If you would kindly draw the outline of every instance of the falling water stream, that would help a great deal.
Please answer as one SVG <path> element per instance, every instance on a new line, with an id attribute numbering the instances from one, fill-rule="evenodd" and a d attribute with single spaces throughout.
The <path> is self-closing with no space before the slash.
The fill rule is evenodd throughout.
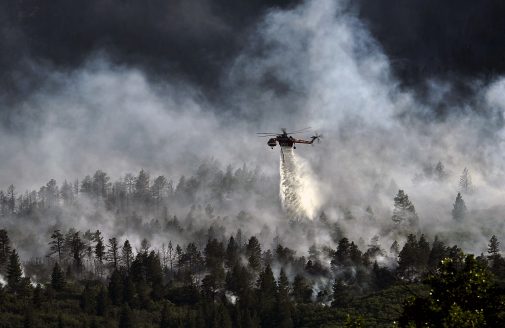
<path id="1" fill-rule="evenodd" d="M 308 169 L 296 155 L 291 147 L 281 147 L 280 170 L 280 197 L 283 208 L 290 219 L 295 220 L 313 219 L 316 214 L 319 202 L 316 196 L 316 188 L 314 188 L 314 182 Z"/>

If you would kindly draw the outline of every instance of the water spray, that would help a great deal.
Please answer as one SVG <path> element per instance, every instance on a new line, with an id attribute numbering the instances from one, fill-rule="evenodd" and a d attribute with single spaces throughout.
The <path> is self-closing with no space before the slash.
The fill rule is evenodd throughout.
<path id="1" fill-rule="evenodd" d="M 292 147 L 281 147 L 280 170 L 280 193 L 281 203 L 283 208 L 290 219 L 297 221 L 308 219 L 312 220 L 315 216 L 320 203 L 317 196 L 317 189 L 308 167 L 301 159 L 296 156 Z"/>

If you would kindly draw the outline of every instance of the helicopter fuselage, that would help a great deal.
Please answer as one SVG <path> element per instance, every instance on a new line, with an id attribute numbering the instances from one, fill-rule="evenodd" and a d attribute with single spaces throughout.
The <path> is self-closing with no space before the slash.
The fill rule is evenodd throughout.
<path id="1" fill-rule="evenodd" d="M 282 134 L 278 135 L 274 138 L 270 138 L 267 143 L 272 149 L 277 145 L 277 143 L 282 147 L 289 147 L 296 148 L 295 144 L 297 143 L 312 144 L 316 138 L 312 136 L 312 140 L 310 140 L 296 139 L 291 136 L 289 136 L 286 134 Z"/>

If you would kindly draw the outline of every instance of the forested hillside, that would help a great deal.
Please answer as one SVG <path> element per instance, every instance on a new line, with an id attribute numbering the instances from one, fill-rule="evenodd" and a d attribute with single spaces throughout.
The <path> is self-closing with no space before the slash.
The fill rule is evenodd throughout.
<path id="1" fill-rule="evenodd" d="M 199 167 L 194 176 L 180 177 L 176 183 L 163 176 L 152 178 L 144 169 L 135 175 L 129 174 L 113 182 L 105 172 L 98 170 L 92 175 L 59 185 L 53 179 L 37 191 L 18 193 L 13 185 L 1 192 L 0 268 L 3 279 L 0 294 L 0 327 L 388 327 L 427 323 L 431 326 L 466 327 L 486 326 L 495 327 L 505 324 L 505 296 L 503 288 L 505 261 L 500 254 L 499 241 L 491 235 L 486 254 L 465 254 L 459 247 L 437 237 L 422 234 L 418 227 L 419 216 L 403 189 L 391 200 L 392 216 L 386 219 L 392 223 L 369 240 L 354 240 L 345 232 L 348 226 L 365 219 L 371 224 L 377 220 L 370 206 L 361 220 L 344 208 L 339 220 L 330 219 L 323 211 L 315 220 L 295 221 L 286 219 L 278 209 L 279 221 L 269 224 L 257 217 L 263 212 L 269 215 L 276 211 L 277 189 L 258 171 L 246 167 L 221 169 L 215 162 L 207 162 Z M 467 211 L 462 195 L 458 194 L 452 212 L 454 222 L 464 222 Z M 256 211 L 240 210 L 240 204 L 245 206 Z M 294 238 L 298 247 L 290 247 Z M 390 235 L 398 238 L 389 242 Z"/>
<path id="2" fill-rule="evenodd" d="M 505 202 L 505 0 L 474 1 L 380 0 L 177 0 L 3 0 L 0 9 L 0 328 L 90 327 L 258 328 L 333 327 L 505 327 Z"/>

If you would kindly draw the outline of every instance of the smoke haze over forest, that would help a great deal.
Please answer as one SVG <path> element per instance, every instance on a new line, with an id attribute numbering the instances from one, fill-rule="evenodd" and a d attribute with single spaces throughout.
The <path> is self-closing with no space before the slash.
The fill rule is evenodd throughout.
<path id="1" fill-rule="evenodd" d="M 363 320 L 371 327 L 407 326 L 411 319 L 438 327 L 460 316 L 468 322 L 504 326 L 505 262 L 499 242 L 505 239 L 505 3 L 500 0 L 481 1 L 385 0 L 280 0 L 240 1 L 218 0 L 51 0 L 5 0 L 0 2 L 0 322 L 34 328 L 56 324 L 67 327 L 126 327 L 132 312 L 140 327 L 333 327 Z M 282 130 L 304 130 L 292 136 L 305 140 L 292 144 L 280 142 Z M 447 277 L 462 279 L 451 284 L 465 290 L 445 297 Z"/>
<path id="2" fill-rule="evenodd" d="M 0 56 L 2 87 L 0 99 L 0 185 L 3 190 L 14 183 L 18 193 L 39 188 L 53 178 L 60 184 L 103 169 L 115 180 L 144 168 L 153 176 L 164 175 L 176 182 L 183 175 L 194 175 L 201 163 L 217 160 L 222 171 L 229 165 L 257 170 L 277 193 L 278 184 L 279 152 L 269 150 L 264 139 L 255 138 L 255 132 L 310 127 L 324 134 L 323 142 L 313 147 L 300 147 L 295 151 L 311 170 L 311 178 L 320 202 L 318 212 L 324 211 L 334 221 L 342 219 L 347 210 L 362 218 L 369 205 L 379 220 L 361 237 L 366 223 L 352 223 L 347 228 L 352 237 L 370 239 L 389 223 L 395 194 L 403 188 L 417 208 L 420 230 L 431 234 L 450 234 L 455 228 L 450 214 L 464 167 L 469 169 L 473 183 L 473 193 L 464 196 L 470 213 L 463 227 L 475 236 L 460 246 L 480 253 L 491 232 L 502 233 L 505 168 L 504 124 L 505 88 L 502 41 L 495 49 L 490 46 L 504 37 L 499 31 L 504 6 L 496 0 L 479 5 L 478 11 L 463 10 L 471 1 L 446 2 L 413 1 L 403 5 L 393 1 L 260 1 L 245 5 L 230 1 L 191 0 L 178 3 L 167 1 L 90 1 L 74 2 L 4 1 L 1 5 L 0 45 L 4 50 Z M 254 214 L 255 205 L 243 205 L 256 217 L 275 218 L 280 200 L 276 199 Z M 436 177 L 435 167 L 439 161 L 444 165 L 444 178 Z M 449 26 L 443 36 L 435 26 Z M 254 234 L 269 220 L 261 220 Z M 448 37 L 452 48 L 444 48 Z"/>

